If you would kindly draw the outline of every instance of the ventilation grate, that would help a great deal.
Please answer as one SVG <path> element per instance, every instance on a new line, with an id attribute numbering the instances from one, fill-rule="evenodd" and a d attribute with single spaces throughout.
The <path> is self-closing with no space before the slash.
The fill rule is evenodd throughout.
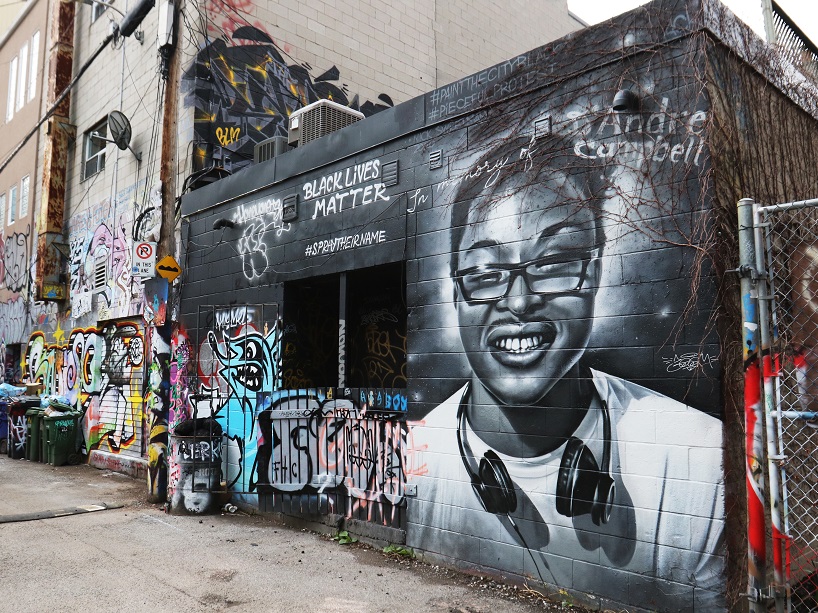
<path id="1" fill-rule="evenodd" d="M 254 162 L 259 163 L 271 159 L 288 151 L 290 147 L 287 142 L 287 137 L 283 136 L 276 136 L 257 143 L 254 147 Z"/>
<path id="2" fill-rule="evenodd" d="M 101 291 L 105 289 L 107 284 L 107 252 L 105 255 L 96 257 L 94 263 L 94 289 L 97 291 Z"/>
<path id="3" fill-rule="evenodd" d="M 383 164 L 382 169 L 382 182 L 386 187 L 397 185 L 399 181 L 398 178 L 398 168 L 399 160 L 394 161 Z"/>

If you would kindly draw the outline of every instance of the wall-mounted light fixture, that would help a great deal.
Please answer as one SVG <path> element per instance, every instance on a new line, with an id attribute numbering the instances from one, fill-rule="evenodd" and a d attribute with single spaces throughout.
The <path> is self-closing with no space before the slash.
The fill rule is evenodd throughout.
<path id="1" fill-rule="evenodd" d="M 236 225 L 234 221 L 226 218 L 220 218 L 215 220 L 212 227 L 213 230 L 216 230 L 224 228 L 235 228 Z"/>
<path id="2" fill-rule="evenodd" d="M 633 91 L 626 89 L 621 89 L 615 94 L 613 101 L 613 110 L 617 112 L 638 112 L 640 104 L 639 97 Z"/>

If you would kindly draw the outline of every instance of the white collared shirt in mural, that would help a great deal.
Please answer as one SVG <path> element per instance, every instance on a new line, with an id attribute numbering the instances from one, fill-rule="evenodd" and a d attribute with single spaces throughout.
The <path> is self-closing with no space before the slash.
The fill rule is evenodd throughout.
<path id="1" fill-rule="evenodd" d="M 724 519 L 722 456 L 722 426 L 719 420 L 642 386 L 594 371 L 594 383 L 600 398 L 607 402 L 612 422 L 611 472 L 616 484 L 616 499 L 609 523 L 597 527 L 588 515 L 571 518 L 556 513 L 557 478 L 564 446 L 540 458 L 515 458 L 499 454 L 515 484 L 518 502 L 512 516 L 530 550 L 525 547 L 506 516 L 487 513 L 473 489 L 457 444 L 457 411 L 468 386 L 461 388 L 412 429 L 411 444 L 418 470 L 411 480 L 418 485 L 418 496 L 408 507 L 407 544 L 451 559 L 468 561 L 507 574 L 544 579 L 545 583 L 655 610 L 691 610 L 712 611 L 724 608 L 722 538 Z M 585 442 L 598 460 L 602 458 L 602 411 L 590 410 L 574 435 Z M 476 466 L 488 447 L 471 430 L 467 423 L 462 433 L 475 458 L 470 458 L 470 466 Z"/>

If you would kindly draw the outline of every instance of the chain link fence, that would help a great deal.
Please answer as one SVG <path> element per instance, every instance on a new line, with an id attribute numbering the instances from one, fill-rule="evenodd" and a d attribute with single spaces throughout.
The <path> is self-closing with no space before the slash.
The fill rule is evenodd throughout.
<path id="1" fill-rule="evenodd" d="M 771 304 L 770 313 L 773 344 L 771 348 L 775 373 L 773 418 L 778 440 L 778 454 L 774 459 L 780 470 L 780 496 L 784 535 L 783 551 L 787 585 L 779 587 L 788 591 L 788 610 L 797 612 L 818 611 L 818 456 L 815 451 L 818 446 L 818 207 L 801 203 L 790 207 L 782 206 L 762 207 L 766 244 L 756 246 L 764 249 L 769 276 Z"/>

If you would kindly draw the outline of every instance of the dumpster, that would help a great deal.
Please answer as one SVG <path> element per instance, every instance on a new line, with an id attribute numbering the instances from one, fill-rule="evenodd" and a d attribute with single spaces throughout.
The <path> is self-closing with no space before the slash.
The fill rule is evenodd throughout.
<path id="1" fill-rule="evenodd" d="M 25 459 L 32 461 L 39 462 L 44 461 L 42 450 L 42 422 L 43 412 L 38 408 L 34 408 L 26 411 L 25 413 L 27 436 L 25 447 Z"/>
<path id="2" fill-rule="evenodd" d="M 43 461 L 54 466 L 60 466 L 70 463 L 75 463 L 78 457 L 77 450 L 77 424 L 80 414 L 73 412 L 63 414 L 43 416 L 45 446 Z"/>
<path id="3" fill-rule="evenodd" d="M 201 514 L 215 512 L 224 504 L 225 497 L 229 495 L 221 485 L 222 443 L 222 428 L 217 422 L 208 418 L 202 419 L 197 418 L 182 423 L 176 426 L 170 438 L 169 475 L 169 490 L 170 512 L 177 515 L 192 514 Z"/>

